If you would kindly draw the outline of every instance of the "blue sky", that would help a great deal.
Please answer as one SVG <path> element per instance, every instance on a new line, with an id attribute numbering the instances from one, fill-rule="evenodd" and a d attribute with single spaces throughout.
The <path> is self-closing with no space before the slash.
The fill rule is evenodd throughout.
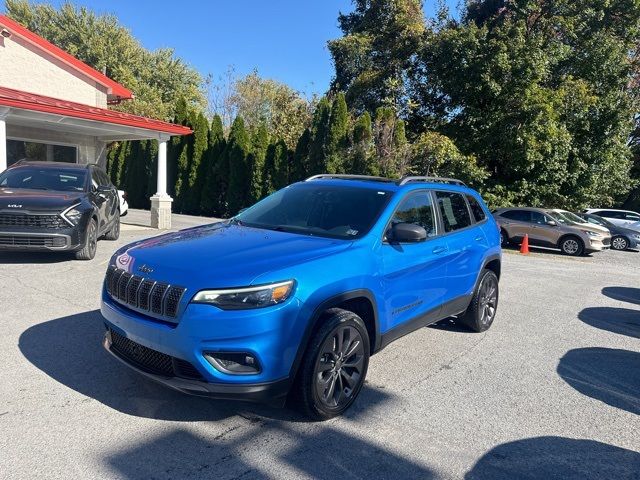
<path id="1" fill-rule="evenodd" d="M 239 75 L 245 74 L 256 68 L 261 76 L 279 80 L 306 94 L 323 93 L 327 88 L 334 72 L 326 44 L 327 40 L 341 36 L 337 23 L 338 11 L 349 12 L 352 3 L 348 0 L 185 0 L 177 1 L 155 0 L 72 0 L 73 4 L 87 7 L 100 13 L 114 13 L 146 48 L 172 47 L 177 55 L 205 75 L 221 76 L 232 64 Z M 425 0 L 426 15 L 433 14 L 437 0 Z M 446 0 L 454 11 L 458 0 Z M 64 0 L 48 0 L 55 6 L 62 4 Z"/>

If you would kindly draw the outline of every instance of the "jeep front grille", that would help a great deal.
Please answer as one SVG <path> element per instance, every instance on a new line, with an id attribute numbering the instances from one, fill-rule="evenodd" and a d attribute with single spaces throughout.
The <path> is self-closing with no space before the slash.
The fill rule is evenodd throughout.
<path id="1" fill-rule="evenodd" d="M 177 317 L 180 301 L 187 288 L 167 284 L 131 274 L 114 266 L 109 266 L 105 278 L 105 286 L 109 295 L 118 302 L 139 310 L 150 312 L 152 316 L 173 318 Z"/>

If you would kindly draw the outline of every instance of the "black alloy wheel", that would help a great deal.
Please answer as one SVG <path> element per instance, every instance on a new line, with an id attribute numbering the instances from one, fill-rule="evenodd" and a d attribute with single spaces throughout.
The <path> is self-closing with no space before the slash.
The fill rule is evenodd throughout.
<path id="1" fill-rule="evenodd" d="M 89 260 L 94 259 L 97 248 L 97 224 L 95 220 L 91 219 L 88 224 L 85 236 L 85 243 L 82 249 L 75 252 L 76 259 L 83 260 Z"/>
<path id="2" fill-rule="evenodd" d="M 458 317 L 459 322 L 476 332 L 483 332 L 489 329 L 494 321 L 497 310 L 499 297 L 499 285 L 498 278 L 493 271 L 486 269 L 482 273 L 480 279 L 467 310 L 463 314 Z"/>
<path id="3" fill-rule="evenodd" d="M 350 402 L 360 383 L 364 372 L 364 349 L 362 337 L 354 327 L 346 325 L 341 325 L 330 334 L 321 347 L 315 370 L 315 384 L 316 394 L 322 403 L 330 409 L 339 408 Z"/>

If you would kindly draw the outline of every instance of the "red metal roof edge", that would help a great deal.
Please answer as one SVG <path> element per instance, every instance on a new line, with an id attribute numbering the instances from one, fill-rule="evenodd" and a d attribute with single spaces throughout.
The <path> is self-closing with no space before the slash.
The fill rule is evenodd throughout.
<path id="1" fill-rule="evenodd" d="M 109 89 L 109 94 L 124 99 L 129 99 L 133 98 L 133 93 L 127 88 L 111 79 L 102 73 L 89 66 L 70 54 L 49 42 L 8 17 L 4 15 L 0 15 L 0 24 L 16 35 L 24 39 L 48 53 L 64 63 L 68 65 Z"/>
<path id="2" fill-rule="evenodd" d="M 192 133 L 191 129 L 185 126 L 171 123 L 118 111 L 94 107 L 78 103 L 12 89 L 0 86 L 0 106 L 12 107 L 27 110 L 53 114 L 138 128 L 176 135 L 187 135 Z"/>

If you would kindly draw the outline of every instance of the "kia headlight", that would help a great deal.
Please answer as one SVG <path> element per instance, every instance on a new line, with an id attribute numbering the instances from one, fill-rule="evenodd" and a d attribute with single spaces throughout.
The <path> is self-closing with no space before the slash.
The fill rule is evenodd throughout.
<path id="1" fill-rule="evenodd" d="M 72 206 L 68 208 L 61 213 L 62 218 L 68 223 L 72 226 L 76 226 L 79 222 L 83 214 L 83 212 L 76 207 L 80 207 L 80 203 Z"/>
<path id="2" fill-rule="evenodd" d="M 208 290 L 203 290 L 197 293 L 193 298 L 192 303 L 198 303 L 214 305 L 224 310 L 237 310 L 261 308 L 278 304 L 287 300 L 291 295 L 294 289 L 294 280 L 289 280 L 270 284 L 239 288 Z"/>

